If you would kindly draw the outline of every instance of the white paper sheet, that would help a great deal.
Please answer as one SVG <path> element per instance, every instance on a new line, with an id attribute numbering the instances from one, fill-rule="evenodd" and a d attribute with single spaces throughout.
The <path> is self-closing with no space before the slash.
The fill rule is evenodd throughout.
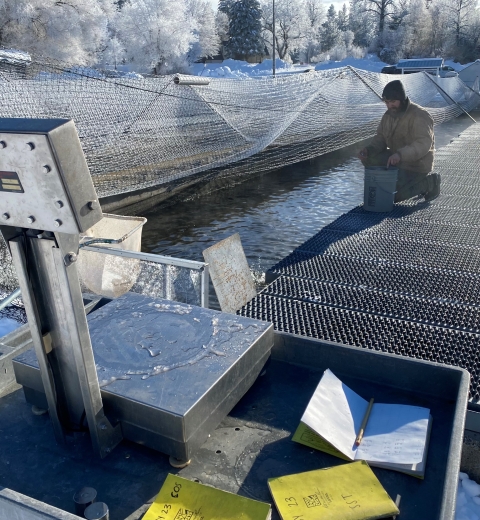
<path id="1" fill-rule="evenodd" d="M 387 462 L 403 464 L 413 464 L 421 462 L 423 457 L 428 429 L 429 410 L 425 408 L 403 405 L 375 403 L 370 416 L 362 443 L 358 448 L 355 458 L 370 461 Z"/>
<path id="2" fill-rule="evenodd" d="M 331 371 L 327 369 L 315 391 L 300 421 L 308 426 L 352 460 L 355 458 L 356 448 L 354 443 L 364 416 L 368 406 L 368 402 L 359 396 L 340 381 Z"/>

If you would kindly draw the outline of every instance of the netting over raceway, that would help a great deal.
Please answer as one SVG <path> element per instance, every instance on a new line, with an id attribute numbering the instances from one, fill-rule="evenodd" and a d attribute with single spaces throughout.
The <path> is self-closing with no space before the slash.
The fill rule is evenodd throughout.
<path id="1" fill-rule="evenodd" d="M 0 72 L 0 117 L 72 118 L 75 122 L 99 198 L 120 194 L 179 181 L 199 172 L 215 169 L 223 175 L 239 175 L 247 171 L 261 171 L 308 159 L 362 140 L 372 135 L 385 108 L 379 97 L 385 84 L 399 76 L 389 76 L 346 67 L 327 71 L 303 73 L 244 80 L 220 79 L 211 78 L 209 84 L 200 86 L 176 84 L 173 76 L 157 77 L 112 77 L 112 73 L 79 68 L 69 68 L 41 60 L 37 60 L 23 67 L 3 66 Z M 401 77 L 411 99 L 429 110 L 437 123 L 453 118 L 477 105 L 480 97 L 456 78 L 433 78 L 421 73 Z"/>

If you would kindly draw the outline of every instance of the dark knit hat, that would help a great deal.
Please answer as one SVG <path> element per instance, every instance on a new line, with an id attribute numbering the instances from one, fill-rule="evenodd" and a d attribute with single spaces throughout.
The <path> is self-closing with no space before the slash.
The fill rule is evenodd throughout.
<path id="1" fill-rule="evenodd" d="M 395 80 L 388 83 L 385 87 L 382 94 L 382 98 L 388 100 L 396 100 L 405 101 L 407 98 L 402 82 L 399 80 Z"/>

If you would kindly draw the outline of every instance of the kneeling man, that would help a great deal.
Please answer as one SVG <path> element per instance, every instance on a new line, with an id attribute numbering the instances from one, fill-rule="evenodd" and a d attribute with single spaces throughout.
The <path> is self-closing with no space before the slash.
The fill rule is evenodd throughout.
<path id="1" fill-rule="evenodd" d="M 388 109 L 383 116 L 376 133 L 370 145 L 360 151 L 358 156 L 366 167 L 371 166 L 394 166 L 398 168 L 398 173 L 395 202 L 401 202 L 417 195 L 423 195 L 426 201 L 430 201 L 438 197 L 440 190 L 440 175 L 432 172 L 434 157 L 434 142 L 433 119 L 427 111 L 418 105 L 410 101 L 400 80 L 394 80 L 386 85 L 383 91 L 382 97 Z"/>

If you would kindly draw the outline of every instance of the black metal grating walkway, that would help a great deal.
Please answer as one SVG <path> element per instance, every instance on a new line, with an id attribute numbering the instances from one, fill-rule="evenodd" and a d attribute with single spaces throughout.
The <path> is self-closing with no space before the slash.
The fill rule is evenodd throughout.
<path id="1" fill-rule="evenodd" d="M 274 281 L 240 311 L 242 315 L 273 322 L 277 330 L 326 340 L 459 366 L 468 370 L 471 375 L 470 395 L 472 404 L 480 402 L 480 124 L 473 125 L 447 146 L 437 152 L 435 168 L 442 176 L 442 194 L 429 204 L 419 198 L 397 205 L 391 213 L 368 213 L 360 206 L 335 220 L 277 264 L 267 274 L 267 281 Z"/>

